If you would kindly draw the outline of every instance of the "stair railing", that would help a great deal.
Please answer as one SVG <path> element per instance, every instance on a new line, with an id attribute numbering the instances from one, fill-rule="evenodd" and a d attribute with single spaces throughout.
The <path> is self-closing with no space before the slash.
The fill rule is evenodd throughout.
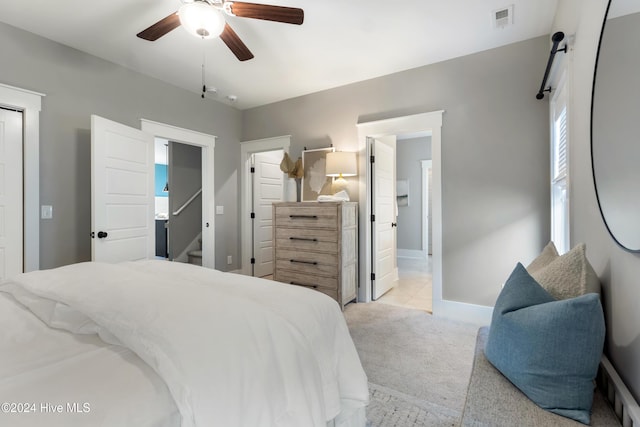
<path id="1" fill-rule="evenodd" d="M 197 197 L 199 195 L 202 193 L 202 188 L 201 188 L 195 192 L 180 208 L 173 212 L 173 216 L 178 216 L 182 211 L 194 201 Z"/>

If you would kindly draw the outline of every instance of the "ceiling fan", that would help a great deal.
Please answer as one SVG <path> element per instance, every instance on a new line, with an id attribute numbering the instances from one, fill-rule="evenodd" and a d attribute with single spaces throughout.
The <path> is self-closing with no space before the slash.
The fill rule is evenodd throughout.
<path id="1" fill-rule="evenodd" d="M 154 41 L 181 25 L 194 36 L 204 38 L 214 38 L 219 36 L 228 47 L 240 61 L 245 61 L 255 57 L 225 20 L 223 13 L 233 16 L 265 20 L 277 22 L 301 25 L 304 19 L 303 9 L 280 6 L 223 0 L 182 0 L 183 4 L 178 11 L 159 21 L 137 34 L 137 37 L 150 41 Z"/>

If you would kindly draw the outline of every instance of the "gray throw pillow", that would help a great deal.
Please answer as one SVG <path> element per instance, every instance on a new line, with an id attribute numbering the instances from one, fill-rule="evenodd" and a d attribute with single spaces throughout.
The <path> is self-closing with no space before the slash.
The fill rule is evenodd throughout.
<path id="1" fill-rule="evenodd" d="M 498 370 L 535 403 L 542 408 L 589 425 L 593 394 L 593 384 L 602 354 L 605 335 L 605 323 L 599 295 L 592 293 L 569 299 L 557 301 L 533 279 L 522 265 L 518 264 L 505 284 L 496 302 L 485 351 L 486 357 Z"/>

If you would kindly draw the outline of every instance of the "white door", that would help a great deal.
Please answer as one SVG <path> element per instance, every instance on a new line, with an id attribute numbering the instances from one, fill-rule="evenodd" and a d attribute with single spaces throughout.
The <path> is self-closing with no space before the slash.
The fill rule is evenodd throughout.
<path id="1" fill-rule="evenodd" d="M 373 249 L 372 254 L 374 258 L 372 262 L 374 276 L 372 293 L 373 299 L 377 299 L 396 285 L 396 260 L 395 223 L 396 217 L 395 150 L 393 146 L 387 144 L 395 144 L 395 137 L 386 137 L 384 138 L 371 139 L 371 150 L 375 159 L 372 165 L 372 187 L 373 213 L 376 219 L 372 223 Z"/>
<path id="2" fill-rule="evenodd" d="M 283 150 L 254 153 L 254 193 L 253 203 L 255 215 L 253 223 L 254 247 L 254 276 L 261 277 L 273 274 L 273 252 L 272 229 L 272 202 L 282 201 L 284 176 L 279 166 L 283 156 Z"/>
<path id="3" fill-rule="evenodd" d="M 154 136 L 141 131 L 97 116 L 91 115 L 92 135 L 91 139 L 92 167 L 92 261 L 119 262 L 153 258 L 155 253 L 154 194 Z"/>
<path id="4" fill-rule="evenodd" d="M 23 272 L 23 177 L 22 164 L 23 143 L 22 136 L 23 113 L 0 108 L 0 280 L 4 279 Z"/>

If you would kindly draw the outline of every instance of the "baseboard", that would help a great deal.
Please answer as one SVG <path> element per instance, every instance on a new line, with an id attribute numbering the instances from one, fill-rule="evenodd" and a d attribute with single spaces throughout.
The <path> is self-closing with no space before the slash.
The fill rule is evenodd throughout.
<path id="1" fill-rule="evenodd" d="M 424 251 L 420 250 L 401 249 L 397 249 L 396 257 L 400 258 L 415 259 L 419 259 L 423 260 L 427 258 L 427 257 Z"/>
<path id="2" fill-rule="evenodd" d="M 239 274 L 243 274 L 241 269 L 237 269 L 237 270 L 226 271 L 229 273 Z"/>
<path id="3" fill-rule="evenodd" d="M 493 307 L 484 306 L 449 300 L 433 300 L 433 315 L 439 317 L 447 318 L 453 320 L 481 325 L 490 325 L 493 312 Z"/>

